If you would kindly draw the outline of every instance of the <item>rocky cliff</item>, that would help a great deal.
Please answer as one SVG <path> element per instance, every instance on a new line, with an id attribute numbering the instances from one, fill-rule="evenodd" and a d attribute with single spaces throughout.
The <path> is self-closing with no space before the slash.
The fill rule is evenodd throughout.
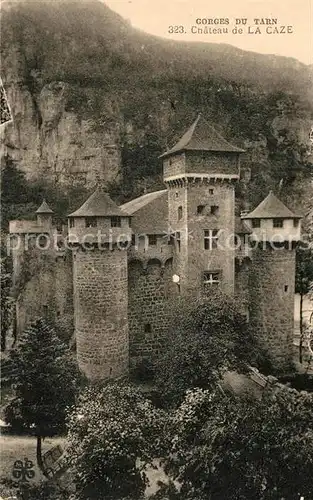
<path id="1" fill-rule="evenodd" d="M 293 59 L 249 53 L 227 45 L 171 42 L 137 31 L 99 0 L 27 0 L 4 2 L 2 12 L 2 78 L 12 110 L 13 122 L 2 127 L 2 153 L 11 157 L 30 179 L 44 178 L 56 184 L 93 186 L 101 180 L 117 186 L 123 176 L 126 183 L 132 178 L 141 191 L 144 185 L 157 185 L 161 170 L 157 157 L 191 122 L 200 110 L 228 137 L 247 149 L 245 164 L 258 176 L 261 170 L 269 180 L 273 177 L 270 164 L 283 163 L 295 144 L 300 148 L 287 171 L 279 167 L 275 182 L 286 175 L 303 163 L 301 148 L 305 148 L 312 117 L 312 99 L 311 69 Z M 135 193 L 133 184 L 124 198 Z M 278 147 L 281 157 L 272 157 Z"/>

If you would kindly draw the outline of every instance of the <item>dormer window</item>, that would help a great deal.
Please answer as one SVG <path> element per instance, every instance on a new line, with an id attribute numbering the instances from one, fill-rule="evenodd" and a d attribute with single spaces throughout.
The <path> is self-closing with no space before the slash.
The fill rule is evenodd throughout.
<path id="1" fill-rule="evenodd" d="M 273 222 L 273 227 L 276 228 L 283 228 L 284 226 L 284 220 L 282 219 L 274 219 Z"/>
<path id="2" fill-rule="evenodd" d="M 97 218 L 95 217 L 85 217 L 85 227 L 88 228 L 92 228 L 97 227 Z"/>
<path id="3" fill-rule="evenodd" d="M 260 219 L 252 219 L 252 227 L 255 228 L 260 228 L 261 224 L 261 223 Z"/>
<path id="4" fill-rule="evenodd" d="M 113 216 L 112 218 L 111 216 L 111 226 L 112 228 L 117 227 L 121 227 L 121 217 L 117 216 Z"/>

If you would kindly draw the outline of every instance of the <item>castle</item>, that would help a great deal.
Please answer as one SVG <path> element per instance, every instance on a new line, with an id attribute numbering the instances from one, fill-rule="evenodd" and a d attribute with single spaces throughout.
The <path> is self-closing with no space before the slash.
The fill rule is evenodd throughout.
<path id="1" fill-rule="evenodd" d="M 16 295 L 17 333 L 38 315 L 50 318 L 61 331 L 75 333 L 78 365 L 90 380 L 127 376 L 129 368 L 144 358 L 153 357 L 160 352 L 167 330 L 171 304 L 176 296 L 188 297 L 192 300 L 219 287 L 225 293 L 235 297 L 260 340 L 281 367 L 288 366 L 292 356 L 295 273 L 295 245 L 300 239 L 301 217 L 290 211 L 272 192 L 251 212 L 235 216 L 235 184 L 240 178 L 240 156 L 244 151 L 228 142 L 199 115 L 197 119 L 174 147 L 162 155 L 165 189 L 146 194 L 118 207 L 103 189 L 97 189 L 82 206 L 68 216 L 68 226 L 58 233 L 52 223 L 53 213 L 45 201 L 37 210 L 37 221 L 11 221 L 10 226 Z"/>

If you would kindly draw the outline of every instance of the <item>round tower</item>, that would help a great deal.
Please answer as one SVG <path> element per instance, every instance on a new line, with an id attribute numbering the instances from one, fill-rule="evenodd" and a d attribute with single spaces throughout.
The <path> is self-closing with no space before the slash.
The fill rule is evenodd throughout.
<path id="1" fill-rule="evenodd" d="M 250 306 L 250 324 L 264 347 L 271 356 L 277 368 L 282 371 L 286 371 L 291 366 L 293 354 L 294 320 L 295 268 L 295 247 L 300 238 L 300 216 L 296 215 L 283 204 L 271 191 L 257 208 L 242 218 L 252 231 L 250 235 L 250 242 L 252 249 L 252 261 L 249 282 Z"/>
<path id="2" fill-rule="evenodd" d="M 117 206 L 111 199 L 108 194 L 98 188 L 78 210 L 69 215 L 69 242 L 73 250 L 74 310 L 74 318 L 78 365 L 89 380 L 95 381 L 110 378 L 116 378 L 127 376 L 129 364 L 128 311 L 127 243 L 131 241 L 130 217 Z"/>
<path id="3" fill-rule="evenodd" d="M 195 121 L 174 147 L 162 155 L 164 172 L 164 181 L 168 188 L 168 216 L 169 232 L 172 236 L 175 247 L 174 256 L 174 278 L 179 294 L 195 296 L 210 294 L 217 286 L 230 295 L 234 294 L 235 256 L 235 200 L 234 185 L 239 180 L 240 156 L 244 151 L 225 140 L 200 114 Z"/>

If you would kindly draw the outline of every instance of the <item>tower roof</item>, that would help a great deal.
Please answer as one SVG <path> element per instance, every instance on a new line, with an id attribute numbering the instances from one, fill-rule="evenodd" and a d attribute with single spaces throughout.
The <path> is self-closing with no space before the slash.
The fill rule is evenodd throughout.
<path id="1" fill-rule="evenodd" d="M 301 218 L 301 216 L 295 214 L 287 207 L 274 195 L 273 191 L 270 191 L 266 198 L 251 212 L 243 217 L 243 219 L 260 218 Z"/>
<path id="2" fill-rule="evenodd" d="M 242 153 L 246 151 L 231 144 L 220 134 L 203 118 L 201 114 L 199 114 L 196 120 L 176 144 L 168 151 L 162 154 L 161 157 L 164 157 L 180 151 L 187 150 L 221 152 Z"/>
<path id="3" fill-rule="evenodd" d="M 41 204 L 38 209 L 37 209 L 35 213 L 38 214 L 50 214 L 54 213 L 52 209 L 50 209 L 50 208 L 44 198 Z"/>
<path id="4" fill-rule="evenodd" d="M 98 188 L 85 202 L 83 205 L 74 212 L 68 215 L 68 217 L 72 217 L 105 216 L 127 216 L 128 214 L 122 211 L 109 196 L 108 193 Z"/>

